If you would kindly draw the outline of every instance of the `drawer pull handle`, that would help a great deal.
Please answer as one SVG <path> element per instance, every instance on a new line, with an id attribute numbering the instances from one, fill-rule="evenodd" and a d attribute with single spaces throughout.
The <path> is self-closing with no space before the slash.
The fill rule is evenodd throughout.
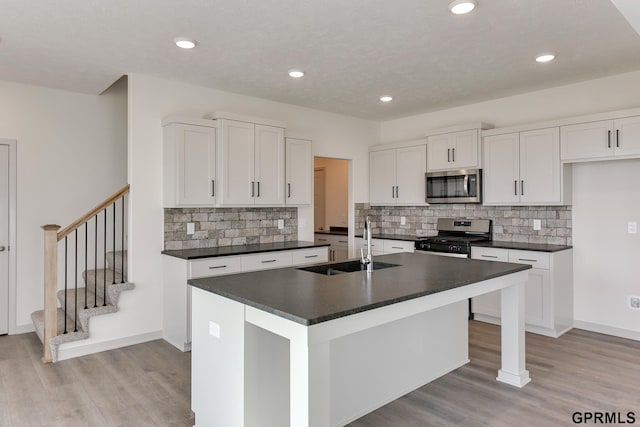
<path id="1" fill-rule="evenodd" d="M 497 259 L 498 257 L 499 256 L 491 255 L 486 255 L 484 254 L 480 256 L 487 258 L 492 258 Z"/>
<path id="2" fill-rule="evenodd" d="M 209 269 L 212 269 L 225 268 L 228 266 L 226 265 L 221 265 L 219 266 L 210 266 Z"/>
<path id="3" fill-rule="evenodd" d="M 319 241 L 327 241 L 327 239 L 318 238 Z"/>
<path id="4" fill-rule="evenodd" d="M 308 255 L 304 257 L 306 258 L 313 258 L 318 257 L 317 253 L 316 255 Z"/>
<path id="5" fill-rule="evenodd" d="M 394 249 L 405 249 L 403 247 L 393 246 L 391 247 Z"/>
<path id="6" fill-rule="evenodd" d="M 273 260 L 266 260 L 260 261 L 263 263 L 270 263 L 278 261 L 275 259 L 271 259 Z"/>
<path id="7" fill-rule="evenodd" d="M 518 258 L 519 261 L 533 262 L 537 262 L 537 260 L 533 259 L 528 259 Z"/>
<path id="8" fill-rule="evenodd" d="M 340 240 L 337 241 L 340 243 L 348 243 L 348 241 Z"/>

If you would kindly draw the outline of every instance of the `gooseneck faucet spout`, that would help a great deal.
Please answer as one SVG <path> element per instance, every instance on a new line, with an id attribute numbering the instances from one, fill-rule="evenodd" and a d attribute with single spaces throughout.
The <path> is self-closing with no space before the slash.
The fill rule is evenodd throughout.
<path id="1" fill-rule="evenodd" d="M 372 240 L 371 223 L 368 215 L 365 219 L 363 235 L 363 238 L 366 239 L 366 244 L 367 250 L 366 257 L 361 247 L 361 261 L 364 266 L 366 266 L 366 271 L 370 274 L 373 270 L 373 260 L 371 247 L 372 245 Z"/>

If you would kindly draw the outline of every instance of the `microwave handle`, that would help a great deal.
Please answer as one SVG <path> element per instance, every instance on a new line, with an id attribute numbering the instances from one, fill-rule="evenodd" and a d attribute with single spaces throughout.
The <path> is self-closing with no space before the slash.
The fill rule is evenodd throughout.
<path id="1" fill-rule="evenodd" d="M 469 175 L 464 175 L 464 181 L 463 185 L 465 196 L 469 197 Z"/>

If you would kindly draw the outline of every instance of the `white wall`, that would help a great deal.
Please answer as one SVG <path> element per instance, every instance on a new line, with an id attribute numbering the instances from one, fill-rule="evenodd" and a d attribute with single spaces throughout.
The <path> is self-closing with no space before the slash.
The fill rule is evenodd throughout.
<path id="1" fill-rule="evenodd" d="M 161 118 L 172 114 L 191 115 L 197 118 L 215 110 L 226 111 L 283 121 L 287 123 L 286 135 L 313 140 L 313 155 L 353 159 L 353 184 L 355 201 L 368 201 L 368 144 L 378 141 L 379 123 L 352 118 L 241 95 L 174 82 L 153 77 L 133 74 L 129 76 L 129 169 L 131 219 L 129 239 L 130 261 L 129 277 L 136 285 L 136 290 L 126 295 L 139 310 L 127 320 L 122 312 L 121 317 L 128 333 L 141 333 L 150 332 L 160 328 L 162 323 L 162 268 L 163 210 L 161 206 L 162 188 L 162 139 Z M 299 219 L 306 223 L 299 230 L 299 239 L 313 240 L 313 211 L 310 207 L 299 208 Z"/>
<path id="2" fill-rule="evenodd" d="M 349 162 L 345 160 L 320 157 L 315 157 L 314 162 L 314 168 L 325 168 L 325 220 L 324 229 L 327 230 L 332 226 L 348 227 L 348 171 Z"/>
<path id="3" fill-rule="evenodd" d="M 573 222 L 574 250 L 574 287 L 575 295 L 574 314 L 580 327 L 637 338 L 640 331 L 640 319 L 637 311 L 632 313 L 624 307 L 628 295 L 634 287 L 636 295 L 640 292 L 634 262 L 616 262 L 616 271 L 593 257 L 606 251 L 605 260 L 627 260 L 631 252 L 637 264 L 639 252 L 636 239 L 635 247 L 621 231 L 624 224 L 633 218 L 638 219 L 639 201 L 629 202 L 627 198 L 638 198 L 637 192 L 629 182 L 638 182 L 638 162 L 630 162 L 623 167 L 623 163 L 605 164 L 593 163 L 575 166 L 574 181 L 574 195 L 578 200 L 573 207 L 573 216 L 578 220 Z M 600 79 L 429 113 L 381 123 L 381 141 L 388 142 L 410 139 L 424 135 L 427 130 L 476 121 L 484 121 L 500 127 L 636 107 L 640 107 L 640 71 Z M 612 232 L 605 243 L 590 238 L 595 228 L 600 227 Z M 596 176 L 609 179 L 604 186 L 590 187 L 592 171 Z M 604 226 L 597 225 L 606 218 L 603 212 L 616 212 L 613 224 Z M 603 280 L 589 279 L 594 265 L 600 268 L 600 276 Z M 604 189 L 612 193 L 602 198 Z M 607 177 L 607 171 L 615 174 Z M 614 182 L 611 176 L 618 177 Z"/>
<path id="4" fill-rule="evenodd" d="M 100 96 L 88 95 L 9 82 L 0 81 L 0 137 L 17 140 L 17 248 L 17 280 L 16 323 L 20 332 L 31 328 L 30 313 L 43 308 L 43 232 L 40 227 L 45 224 L 67 225 L 126 184 L 126 78 Z"/>

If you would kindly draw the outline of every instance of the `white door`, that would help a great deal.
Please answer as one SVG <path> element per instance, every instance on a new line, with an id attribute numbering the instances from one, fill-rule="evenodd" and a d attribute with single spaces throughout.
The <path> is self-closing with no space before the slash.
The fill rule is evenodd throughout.
<path id="1" fill-rule="evenodd" d="M 396 204 L 396 149 L 388 150 L 374 151 L 370 152 L 369 172 L 370 176 L 370 204 Z"/>
<path id="2" fill-rule="evenodd" d="M 484 188 L 484 204 L 491 205 L 501 205 L 519 203 L 520 199 L 519 164 L 519 133 L 511 133 L 509 134 L 489 136 L 484 138 L 484 168 L 483 172 Z"/>
<path id="3" fill-rule="evenodd" d="M 613 135 L 613 120 L 599 121 L 566 126 L 561 126 L 561 160 L 575 160 L 608 157 L 613 155 L 613 150 L 615 135 Z"/>
<path id="4" fill-rule="evenodd" d="M 615 156 L 637 155 L 640 154 L 640 116 L 626 118 L 615 120 L 614 125 L 616 131 Z"/>
<path id="5" fill-rule="evenodd" d="M 187 205 L 200 205 L 211 206 L 215 204 L 215 195 L 216 141 L 215 128 L 180 124 L 176 132 L 178 163 L 177 179 L 178 187 L 178 204 Z"/>
<path id="6" fill-rule="evenodd" d="M 561 177 L 559 129 L 555 127 L 520 133 L 520 187 L 521 203 L 526 204 L 551 203 L 559 203 L 561 199 Z"/>
<path id="7" fill-rule="evenodd" d="M 285 157 L 284 128 L 261 125 L 255 124 L 255 179 L 256 183 L 255 196 L 255 205 L 283 205 L 284 201 L 285 179 L 284 180 L 285 167 L 284 163 Z"/>
<path id="8" fill-rule="evenodd" d="M 311 141 L 299 139 L 286 138 L 286 186 L 285 190 L 286 194 L 286 204 L 291 205 L 307 205 L 311 204 L 312 183 L 312 152 Z"/>
<path id="9" fill-rule="evenodd" d="M 8 251 L 9 235 L 9 149 L 8 145 L 0 145 L 0 334 L 8 334 L 9 306 L 9 255 Z"/>
<path id="10" fill-rule="evenodd" d="M 476 129 L 453 133 L 454 142 L 451 154 L 452 165 L 459 169 L 474 168 L 479 167 L 478 131 Z"/>
<path id="11" fill-rule="evenodd" d="M 426 145 L 419 145 L 421 146 L 403 148 L 397 149 L 396 156 L 396 162 L 397 166 L 396 175 L 397 187 L 396 202 L 400 204 L 418 204 L 425 203 L 425 196 L 426 150 Z"/>
<path id="12" fill-rule="evenodd" d="M 427 147 L 428 153 L 427 157 L 428 167 L 428 171 L 434 171 L 453 168 L 451 157 L 451 149 L 453 145 L 453 138 L 452 134 L 445 134 L 428 137 Z"/>
<path id="13" fill-rule="evenodd" d="M 221 120 L 222 124 L 219 144 L 221 148 L 219 158 L 221 186 L 219 197 L 222 205 L 253 205 L 257 190 L 254 177 L 254 124 L 229 120 Z"/>
<path id="14" fill-rule="evenodd" d="M 314 230 L 319 231 L 325 230 L 325 185 L 326 173 L 324 168 L 319 168 L 314 170 Z"/>

